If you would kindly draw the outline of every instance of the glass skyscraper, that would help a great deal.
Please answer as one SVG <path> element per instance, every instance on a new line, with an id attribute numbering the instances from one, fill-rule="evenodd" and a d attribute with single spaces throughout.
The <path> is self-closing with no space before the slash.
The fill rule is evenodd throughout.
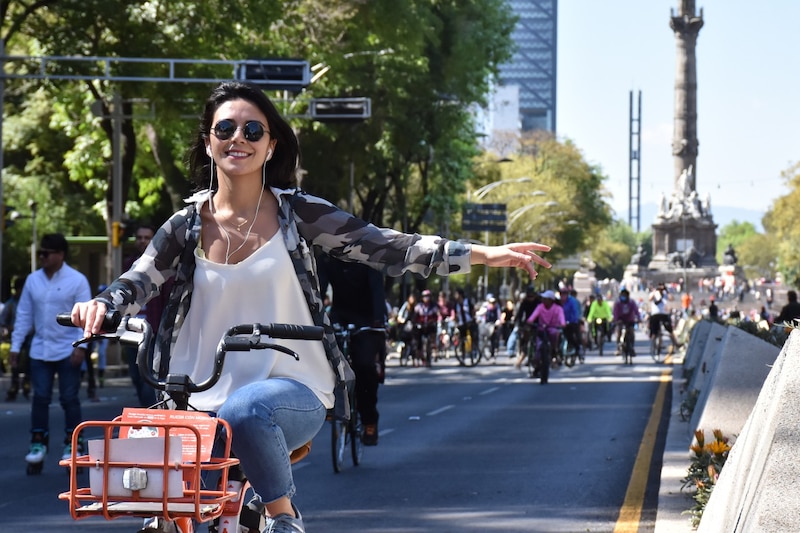
<path id="1" fill-rule="evenodd" d="M 518 22 L 512 34 L 516 49 L 510 62 L 500 66 L 500 82 L 504 87 L 517 86 L 519 95 L 519 125 L 522 131 L 545 130 L 556 133 L 556 77 L 557 55 L 557 0 L 509 0 L 508 4 L 518 18 Z"/>

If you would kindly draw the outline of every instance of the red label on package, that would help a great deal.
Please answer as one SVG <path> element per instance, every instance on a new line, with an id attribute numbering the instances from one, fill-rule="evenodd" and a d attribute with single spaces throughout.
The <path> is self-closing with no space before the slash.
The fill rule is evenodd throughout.
<path id="1" fill-rule="evenodd" d="M 175 426 L 190 426 L 196 429 L 200 436 L 200 462 L 206 462 L 210 460 L 217 424 L 217 419 L 204 412 L 137 408 L 124 408 L 121 418 L 122 422 L 129 423 L 131 426 L 121 426 L 119 438 L 135 438 L 164 437 L 168 427 L 170 436 L 180 436 L 182 443 L 182 462 L 195 462 L 197 458 L 196 434 L 186 427 Z"/>

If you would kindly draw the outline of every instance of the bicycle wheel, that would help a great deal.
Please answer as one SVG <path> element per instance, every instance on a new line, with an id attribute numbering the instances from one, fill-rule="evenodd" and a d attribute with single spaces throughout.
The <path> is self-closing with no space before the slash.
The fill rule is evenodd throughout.
<path id="1" fill-rule="evenodd" d="M 536 338 L 530 338 L 527 345 L 527 364 L 528 374 L 529 378 L 535 378 L 537 370 L 536 363 Z"/>
<path id="2" fill-rule="evenodd" d="M 343 470 L 344 462 L 344 456 L 347 442 L 348 426 L 347 422 L 335 419 L 331 421 L 332 432 L 331 436 L 332 454 L 334 472 L 338 473 Z"/>
<path id="3" fill-rule="evenodd" d="M 656 333 L 651 339 L 651 346 L 650 348 L 651 356 L 656 363 L 661 363 L 661 337 L 660 333 Z"/>
<path id="4" fill-rule="evenodd" d="M 410 343 L 406 341 L 401 341 L 402 345 L 400 351 L 399 360 L 400 366 L 407 366 L 409 361 L 410 347 Z"/>
<path id="5" fill-rule="evenodd" d="M 478 345 L 478 340 L 469 335 L 465 337 L 464 341 L 460 343 L 456 350 L 456 356 L 461 366 L 474 367 L 480 361 L 481 355 L 481 351 Z"/>
<path id="6" fill-rule="evenodd" d="M 354 465 L 358 466 L 361 461 L 363 453 L 363 442 L 362 442 L 363 426 L 360 417 L 354 405 L 351 415 L 351 419 L 348 424 L 349 440 L 350 438 L 352 460 Z"/>
<path id="7" fill-rule="evenodd" d="M 475 343 L 473 343 L 472 349 L 468 355 L 468 366 L 472 367 L 477 365 L 480 361 L 482 357 L 482 352 L 479 346 Z"/>
<path id="8" fill-rule="evenodd" d="M 631 327 L 627 327 L 624 332 L 624 347 L 625 360 L 626 364 L 633 365 L 633 358 L 635 354 L 634 347 L 634 335 Z"/>
<path id="9" fill-rule="evenodd" d="M 433 340 L 431 334 L 427 334 L 424 347 L 425 366 L 430 367 L 432 366 L 433 354 Z"/>
<path id="10" fill-rule="evenodd" d="M 550 369 L 552 357 L 552 350 L 549 342 L 542 342 L 539 350 L 541 363 L 540 366 L 540 383 L 544 384 L 548 383 Z"/>

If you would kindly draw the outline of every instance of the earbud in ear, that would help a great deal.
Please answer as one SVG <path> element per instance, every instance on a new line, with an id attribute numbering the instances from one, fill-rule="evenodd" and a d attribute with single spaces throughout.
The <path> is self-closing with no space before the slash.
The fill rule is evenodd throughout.
<path id="1" fill-rule="evenodd" d="M 269 151 L 268 149 L 267 155 L 267 159 L 270 159 L 272 156 L 273 151 L 270 149 Z"/>
<path id="2" fill-rule="evenodd" d="M 209 157 L 212 157 L 212 153 L 211 150 L 210 145 L 206 145 L 206 152 Z"/>

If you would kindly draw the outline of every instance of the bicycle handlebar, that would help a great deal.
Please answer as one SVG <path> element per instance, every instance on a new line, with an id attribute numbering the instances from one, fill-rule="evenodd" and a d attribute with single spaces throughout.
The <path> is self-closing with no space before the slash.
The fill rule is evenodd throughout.
<path id="1" fill-rule="evenodd" d="M 255 349 L 273 349 L 291 356 L 298 361 L 300 356 L 292 350 L 281 345 L 262 341 L 262 336 L 278 339 L 321 340 L 324 335 L 324 327 L 316 326 L 276 323 L 262 324 L 257 323 L 236 325 L 229 328 L 220 340 L 215 354 L 212 374 L 202 382 L 195 383 L 186 375 L 169 374 L 163 379 L 155 378 L 149 362 L 149 348 L 152 344 L 153 334 L 150 324 L 143 318 L 123 317 L 116 311 L 109 311 L 104 318 L 101 333 L 75 341 L 74 346 L 85 344 L 97 339 L 117 339 L 120 343 L 137 346 L 136 362 L 141 376 L 149 385 L 159 390 L 167 392 L 176 402 L 187 401 L 190 394 L 207 390 L 216 384 L 221 375 L 226 353 L 230 351 L 249 351 Z M 62 325 L 75 327 L 68 312 L 56 316 L 57 322 Z"/>

